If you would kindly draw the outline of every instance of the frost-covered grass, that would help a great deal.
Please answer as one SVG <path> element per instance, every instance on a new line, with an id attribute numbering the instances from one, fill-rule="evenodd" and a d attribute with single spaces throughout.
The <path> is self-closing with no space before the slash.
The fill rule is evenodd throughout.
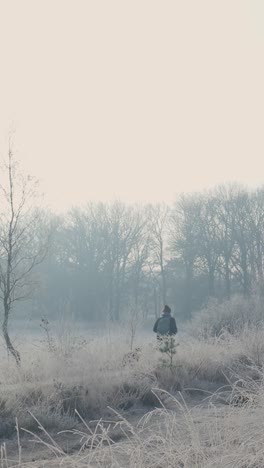
<path id="1" fill-rule="evenodd" d="M 173 393 L 194 387 L 210 390 L 248 376 L 256 380 L 264 360 L 264 331 L 260 328 L 246 328 L 235 336 L 225 332 L 219 337 L 198 338 L 185 334 L 178 341 L 177 351 L 171 368 L 163 363 L 164 357 L 158 349 L 155 337 L 139 338 L 135 344 L 136 354 L 131 355 L 126 336 L 122 330 L 109 331 L 100 337 L 88 338 L 73 335 L 65 337 L 65 341 L 54 333 L 52 346 L 46 340 L 25 344 L 20 347 L 22 358 L 22 366 L 19 370 L 11 358 L 7 359 L 3 346 L 0 367 L 1 382 L 0 387 L 0 410 L 3 422 L 10 421 L 17 416 L 22 425 L 27 427 L 36 426 L 28 411 L 33 412 L 47 428 L 63 428 L 76 421 L 75 408 L 88 420 L 97 418 L 103 415 L 109 405 L 119 410 L 127 410 L 137 403 L 150 406 L 155 404 L 155 399 L 151 395 L 151 388 L 160 388 Z M 0 436 L 4 432 L 0 423 Z"/>
<path id="2" fill-rule="evenodd" d="M 63 467 L 82 468 L 86 467 L 132 468 L 136 467 L 145 468 L 194 468 L 207 468 L 211 467 L 224 468 L 232 467 L 247 468 L 261 468 L 264 464 L 263 442 L 264 392 L 261 383 L 255 395 L 256 399 L 240 407 L 234 406 L 217 406 L 212 394 L 207 407 L 203 405 L 189 408 L 180 396 L 176 398 L 164 393 L 170 402 L 169 411 L 165 406 L 151 411 L 137 422 L 133 424 L 121 414 L 113 412 L 111 425 L 111 417 L 106 421 L 100 420 L 93 429 L 84 421 L 81 428 L 66 431 L 65 435 L 77 436 L 80 444 L 73 454 L 68 454 L 43 428 L 40 434 L 32 435 L 32 443 L 41 443 L 46 450 L 45 455 L 46 461 L 22 464 L 23 458 L 23 448 L 16 458 L 22 462 L 14 466 L 36 467 Z M 10 467 L 15 465 L 8 462 L 8 453 L 2 452 L 3 459 L 6 458 L 4 466 Z M 116 440 L 112 433 L 119 430 L 119 436 Z M 162 392 L 156 390 L 158 396 L 162 399 Z"/>
<path id="3" fill-rule="evenodd" d="M 264 331 L 259 321 L 258 324 L 248 323 L 233 333 L 223 327 L 221 333 L 203 335 L 190 332 L 179 335 L 177 350 L 172 367 L 164 364 L 154 336 L 150 334 L 138 335 L 134 345 L 135 354 L 130 355 L 129 334 L 124 328 L 106 329 L 100 336 L 75 334 L 72 325 L 57 332 L 51 328 L 52 341 L 48 341 L 44 334 L 41 340 L 37 337 L 19 345 L 23 364 L 19 370 L 11 358 L 7 359 L 4 347 L 1 347 L 0 376 L 0 437 L 13 436 L 16 417 L 18 425 L 42 437 L 43 433 L 38 426 L 42 426 L 51 434 L 63 430 L 70 430 L 79 435 L 81 452 L 67 457 L 63 451 L 53 450 L 60 459 L 49 460 L 45 466 L 73 466 L 77 468 L 85 466 L 134 467 L 207 467 L 211 466 L 253 468 L 264 466 L 262 443 L 264 404 L 263 367 L 264 361 Z M 202 407 L 187 404 L 194 389 L 202 389 L 205 401 Z M 130 408 L 143 408 L 147 415 L 139 423 L 130 425 Z M 121 441 L 112 440 L 112 425 L 103 421 L 112 419 L 114 414 L 121 434 Z M 90 426 L 91 420 L 101 420 L 95 428 Z M 45 435 L 42 442 L 47 444 Z"/>

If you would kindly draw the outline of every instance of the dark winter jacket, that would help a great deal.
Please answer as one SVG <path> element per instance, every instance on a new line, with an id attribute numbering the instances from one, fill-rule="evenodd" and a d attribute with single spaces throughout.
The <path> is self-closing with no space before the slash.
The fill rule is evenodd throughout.
<path id="1" fill-rule="evenodd" d="M 176 335 L 177 331 L 176 321 L 175 321 L 174 317 L 170 317 L 170 328 L 169 335 Z M 158 323 L 161 318 L 160 316 L 156 321 L 154 325 L 153 330 L 156 334 L 157 332 Z M 164 316 L 163 314 L 162 317 Z"/>

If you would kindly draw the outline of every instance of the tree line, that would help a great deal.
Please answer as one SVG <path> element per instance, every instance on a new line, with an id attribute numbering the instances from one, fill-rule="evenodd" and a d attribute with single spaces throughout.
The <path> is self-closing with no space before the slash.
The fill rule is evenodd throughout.
<path id="1" fill-rule="evenodd" d="M 99 203 L 89 203 L 85 207 L 71 209 L 65 217 L 59 219 L 52 253 L 40 270 L 42 275 L 46 275 L 46 290 L 38 298 L 47 311 L 63 309 L 66 305 L 79 316 L 95 320 L 108 319 L 117 321 L 134 311 L 140 311 L 143 317 L 158 315 L 163 304 L 169 303 L 177 315 L 184 319 L 190 317 L 192 312 L 203 306 L 211 298 L 228 298 L 235 293 L 250 295 L 254 286 L 263 284 L 264 210 L 264 189 L 249 190 L 237 185 L 228 185 L 215 188 L 211 192 L 181 195 L 172 207 L 164 204 L 140 206 L 114 202 L 109 204 Z"/>
<path id="2" fill-rule="evenodd" d="M 200 308 L 212 297 L 223 299 L 239 292 L 248 297 L 254 288 L 263 284 L 264 214 L 264 187 L 250 190 L 239 185 L 224 185 L 203 193 L 181 194 L 171 207 L 165 204 L 131 205 L 117 201 L 110 203 L 88 203 L 82 207 L 71 208 L 66 215 L 56 215 L 38 206 L 36 180 L 21 173 L 10 149 L 6 165 L 2 170 L 0 226 L 0 298 L 2 306 L 2 330 L 8 348 L 18 362 L 20 357 L 13 348 L 8 332 L 8 322 L 10 314 L 16 306 L 18 313 L 30 309 L 33 315 L 51 317 L 69 310 L 78 318 L 97 321 L 106 320 L 119 321 L 129 316 L 139 316 L 145 319 L 158 315 L 163 304 L 169 303 L 178 317 L 188 319 L 194 311 Z"/>

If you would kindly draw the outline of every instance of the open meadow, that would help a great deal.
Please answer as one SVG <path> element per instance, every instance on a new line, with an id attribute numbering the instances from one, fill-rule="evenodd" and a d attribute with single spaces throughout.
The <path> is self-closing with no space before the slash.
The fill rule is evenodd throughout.
<path id="1" fill-rule="evenodd" d="M 1 74 L 0 105 L 0 468 L 264 468 L 264 137 L 264 1 L 258 0 L 142 0 L 138 1 L 118 0 L 0 0 Z"/>
<path id="2" fill-rule="evenodd" d="M 72 323 L 44 324 L 44 329 L 19 345 L 22 361 L 19 369 L 1 346 L 0 409 L 1 467 L 106 467 L 144 467 L 159 468 L 224 467 L 259 468 L 264 466 L 263 435 L 264 397 L 263 374 L 264 350 L 264 329 L 256 319 L 259 306 L 255 308 L 255 323 L 249 324 L 243 312 L 250 306 L 239 299 L 233 299 L 227 316 L 227 306 L 210 311 L 210 321 L 203 312 L 200 324 L 197 319 L 178 335 L 173 353 L 161 352 L 152 333 L 137 333 L 131 353 L 129 331 L 123 326 L 109 326 L 99 336 L 84 330 L 76 334 Z M 237 324 L 237 333 L 229 327 L 232 322 Z M 217 329 L 228 316 L 229 324 Z M 212 334 L 212 321 L 216 330 Z"/>

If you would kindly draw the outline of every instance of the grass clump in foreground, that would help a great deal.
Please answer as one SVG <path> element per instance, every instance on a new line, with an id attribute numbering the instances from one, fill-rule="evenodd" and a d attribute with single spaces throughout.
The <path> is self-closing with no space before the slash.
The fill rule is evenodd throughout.
<path id="1" fill-rule="evenodd" d="M 170 350 L 165 344 L 162 352 L 156 342 L 146 343 L 146 339 L 136 342 L 137 352 L 131 354 L 123 335 L 119 333 L 84 341 L 82 346 L 75 346 L 71 339 L 71 353 L 65 352 L 62 339 L 60 346 L 46 347 L 42 343 L 38 353 L 25 349 L 23 355 L 28 352 L 28 359 L 24 359 L 22 368 L 18 369 L 11 363 L 1 361 L 0 435 L 12 435 L 15 430 L 15 420 L 17 416 L 18 425 L 31 433 L 33 437 L 53 451 L 56 457 L 45 466 L 95 466 L 130 467 L 135 466 L 164 468 L 168 466 L 179 467 L 235 466 L 256 468 L 264 465 L 261 457 L 262 421 L 264 402 L 263 367 L 264 361 L 264 331 L 258 320 L 257 324 L 248 322 L 235 333 L 223 328 L 220 334 L 208 333 L 204 335 L 189 332 L 182 337 L 179 344 L 174 341 Z M 64 447 L 55 449 L 53 444 L 58 444 L 56 432 L 62 437 L 70 434 L 79 440 L 73 455 L 68 456 Z M 136 424 L 130 421 L 132 409 L 148 414 Z M 200 407 L 196 393 L 192 393 L 196 399 L 190 402 L 190 392 L 202 388 L 204 401 Z M 250 441 L 250 449 L 245 448 L 246 440 Z M 118 412 L 118 416 L 113 417 L 113 410 Z"/>
<path id="2" fill-rule="evenodd" d="M 40 432 L 37 434 L 30 433 L 33 443 L 42 444 L 50 454 L 49 461 L 22 465 L 29 467 L 45 466 L 81 468 L 88 467 L 131 468 L 135 466 L 145 468 L 198 468 L 221 467 L 259 468 L 264 465 L 263 441 L 264 393 L 263 385 L 259 385 L 256 396 L 257 400 L 240 407 L 232 406 L 217 406 L 217 394 L 212 394 L 206 404 L 188 407 L 180 393 L 177 398 L 159 389 L 152 389 L 161 403 L 165 399 L 170 400 L 170 410 L 163 403 L 159 409 L 152 410 L 140 419 L 137 423 L 133 424 L 121 414 L 112 409 L 112 417 L 107 420 L 99 420 L 92 426 L 80 417 L 83 425 L 73 430 L 65 431 L 60 435 L 77 437 L 79 443 L 74 452 L 69 455 L 46 430 L 38 421 Z M 19 463 L 23 458 L 23 451 L 20 455 Z M 11 466 L 6 459 L 6 467 Z"/>
<path id="3" fill-rule="evenodd" d="M 141 352 L 138 358 L 124 363 L 124 357 L 127 353 L 126 343 L 119 336 L 108 342 L 103 338 L 89 342 L 85 347 L 72 353 L 70 358 L 65 359 L 65 355 L 53 354 L 42 347 L 38 353 L 29 352 L 29 358 L 25 360 L 21 369 L 17 369 L 12 362 L 6 363 L 2 359 L 1 368 L 2 382 L 0 386 L 1 393 L 0 410 L 1 421 L 0 434 L 6 429 L 1 430 L 1 424 L 8 424 L 14 429 L 14 421 L 17 416 L 19 425 L 32 430 L 36 430 L 36 424 L 29 416 L 30 410 L 47 430 L 62 430 L 69 427 L 74 427 L 79 421 L 75 411 L 76 409 L 87 421 L 107 416 L 109 406 L 118 410 L 127 411 L 135 407 L 153 408 L 160 405 L 152 392 L 152 388 L 159 388 L 174 394 L 180 390 L 184 395 L 188 388 L 199 388 L 210 391 L 248 376 L 258 381 L 264 359 L 264 330 L 250 328 L 235 336 L 227 332 L 219 337 L 208 337 L 207 340 L 185 335 L 178 346 L 173 346 L 172 353 L 166 348 L 162 353 L 156 343 L 140 343 Z"/>

